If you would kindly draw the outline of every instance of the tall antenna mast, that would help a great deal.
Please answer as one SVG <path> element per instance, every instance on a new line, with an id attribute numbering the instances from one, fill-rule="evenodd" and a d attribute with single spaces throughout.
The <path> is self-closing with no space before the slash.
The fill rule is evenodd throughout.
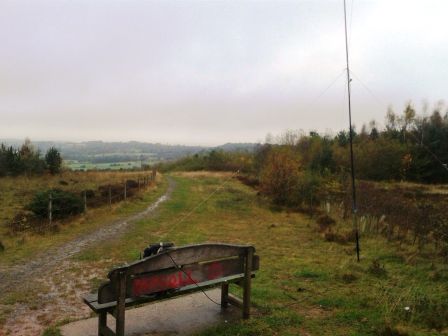
<path id="1" fill-rule="evenodd" d="M 352 210 L 354 226 L 355 230 L 356 242 L 356 247 L 357 261 L 360 262 L 360 256 L 359 233 L 357 219 L 357 203 L 356 196 L 355 173 L 354 165 L 353 144 L 353 134 L 351 112 L 351 83 L 349 63 L 348 37 L 347 30 L 347 21 L 346 0 L 344 0 L 344 14 L 345 34 L 345 38 L 347 75 L 348 106 L 349 118 L 349 130 L 350 152 L 351 175 L 352 193 Z"/>

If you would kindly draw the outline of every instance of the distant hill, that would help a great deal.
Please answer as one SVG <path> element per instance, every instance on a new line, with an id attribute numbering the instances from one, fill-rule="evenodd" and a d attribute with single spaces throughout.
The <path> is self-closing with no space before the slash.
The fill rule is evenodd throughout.
<path id="1" fill-rule="evenodd" d="M 79 162 L 100 163 L 108 163 L 138 161 L 149 163 L 153 163 L 162 161 L 179 159 L 179 158 L 214 149 L 220 149 L 225 151 L 246 150 L 252 151 L 256 145 L 252 143 L 227 143 L 223 145 L 215 147 L 172 145 L 157 143 L 149 143 L 133 141 L 125 142 L 109 142 L 97 141 L 75 142 L 51 141 L 32 141 L 33 145 L 43 153 L 53 146 L 59 149 L 64 160 L 71 160 Z M 15 139 L 3 139 L 0 143 L 17 147 L 21 146 L 24 141 Z"/>

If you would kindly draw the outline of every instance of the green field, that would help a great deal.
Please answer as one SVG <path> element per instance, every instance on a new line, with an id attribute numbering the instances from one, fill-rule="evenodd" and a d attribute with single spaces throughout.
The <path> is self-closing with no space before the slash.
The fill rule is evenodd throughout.
<path id="1" fill-rule="evenodd" d="M 74 160 L 66 160 L 64 162 L 65 166 L 71 170 L 85 170 L 83 171 L 90 170 L 124 170 L 137 168 L 141 168 L 141 161 L 133 161 L 119 162 L 101 163 L 81 162 Z M 143 162 L 143 164 L 149 164 L 149 162 Z"/>

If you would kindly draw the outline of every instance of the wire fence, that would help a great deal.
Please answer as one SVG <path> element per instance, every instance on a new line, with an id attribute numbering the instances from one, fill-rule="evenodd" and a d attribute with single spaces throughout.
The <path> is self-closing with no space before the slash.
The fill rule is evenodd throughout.
<path id="1" fill-rule="evenodd" d="M 406 243 L 413 245 L 420 251 L 434 251 L 448 261 L 448 216 L 446 212 L 444 196 L 426 194 L 415 197 L 411 191 L 386 190 L 373 188 L 366 188 L 366 183 L 361 183 L 361 198 L 359 216 L 359 231 L 362 236 L 382 236 L 391 242 L 395 242 L 400 245 Z M 344 220 L 350 219 L 350 200 L 328 199 L 320 204 L 319 213 Z M 352 232 L 347 232 L 338 227 L 332 227 L 332 223 L 323 221 L 323 216 L 321 230 L 326 240 L 345 243 L 353 239 Z M 428 249 L 431 244 L 432 248 Z"/>
<path id="2" fill-rule="evenodd" d="M 91 189 L 85 189 L 80 192 L 65 192 L 61 197 L 61 193 L 54 189 L 49 189 L 45 195 L 46 199 L 41 199 L 39 204 L 31 209 L 29 201 L 23 201 L 23 206 L 11 220 L 7 220 L 5 225 L 10 235 L 16 235 L 20 233 L 30 232 L 43 233 L 51 231 L 57 231 L 59 224 L 73 217 L 82 213 L 87 213 L 90 209 L 105 206 L 112 207 L 114 204 L 125 201 L 129 198 L 134 196 L 143 191 L 153 184 L 156 178 L 157 172 L 154 170 L 147 175 L 139 176 L 135 179 L 126 179 L 120 183 L 115 182 L 101 185 L 95 190 Z"/>

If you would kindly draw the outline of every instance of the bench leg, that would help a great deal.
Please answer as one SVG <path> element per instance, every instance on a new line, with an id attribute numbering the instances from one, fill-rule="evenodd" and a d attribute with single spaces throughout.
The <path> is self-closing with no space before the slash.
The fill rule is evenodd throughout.
<path id="1" fill-rule="evenodd" d="M 221 288 L 221 307 L 223 308 L 227 308 L 228 304 L 228 300 L 229 284 L 227 283 L 222 283 Z"/>
<path id="2" fill-rule="evenodd" d="M 104 326 L 105 328 L 107 324 L 107 312 L 100 312 L 98 316 L 98 336 L 103 336 L 102 330 Z"/>
<path id="3" fill-rule="evenodd" d="M 116 336 L 124 336 L 125 328 L 125 310 L 126 288 L 126 277 L 124 273 L 120 273 L 119 276 L 118 292 L 118 296 L 116 312 Z"/>
<path id="4" fill-rule="evenodd" d="M 251 285 L 252 271 L 253 251 L 252 249 L 248 249 L 246 256 L 245 269 L 244 285 L 243 294 L 243 319 L 248 319 L 250 316 L 250 301 Z"/>
<path id="5" fill-rule="evenodd" d="M 120 314 L 120 313 L 121 312 L 117 311 L 118 314 L 116 320 L 116 336 L 124 336 L 125 326 L 124 314 Z"/>

